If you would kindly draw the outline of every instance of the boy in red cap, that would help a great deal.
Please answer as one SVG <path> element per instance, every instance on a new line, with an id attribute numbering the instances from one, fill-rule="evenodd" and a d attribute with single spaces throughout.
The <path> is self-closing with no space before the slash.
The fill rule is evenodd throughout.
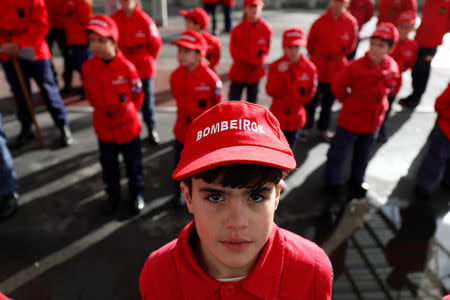
<path id="1" fill-rule="evenodd" d="M 351 174 L 349 182 L 350 193 L 348 198 L 363 198 L 369 188 L 365 182 L 365 173 L 370 157 L 370 153 L 377 131 L 382 123 L 389 104 L 387 97 L 391 92 L 394 98 L 398 91 L 400 76 L 397 64 L 388 54 L 398 40 L 398 31 L 392 23 L 380 23 L 371 36 L 369 49 L 363 57 L 353 61 L 336 75 L 332 83 L 332 91 L 343 105 L 339 114 L 336 133 L 332 140 L 327 156 L 327 161 L 325 165 L 325 183 L 332 196 L 341 199 L 343 190 L 341 182 L 342 168 L 349 154 L 353 151 Z"/>
<path id="2" fill-rule="evenodd" d="M 318 71 L 318 79 L 319 83 L 315 97 L 305 106 L 307 115 L 306 129 L 313 129 L 316 107 L 321 103 L 321 110 L 318 124 L 319 136 L 327 143 L 330 139 L 328 131 L 330 126 L 331 110 L 335 97 L 331 90 L 331 83 L 336 73 L 348 63 L 346 56 L 350 54 L 356 46 L 358 35 L 358 28 L 356 20 L 347 10 L 350 0 L 330 0 L 329 6 L 325 13 L 318 18 L 312 25 L 308 36 L 307 45 L 308 52 L 311 60 L 315 65 Z"/>
<path id="3" fill-rule="evenodd" d="M 218 63 L 220 59 L 221 51 L 221 45 L 219 39 L 215 36 L 207 32 L 206 29 L 210 21 L 209 17 L 205 10 L 198 8 L 194 8 L 188 11 L 186 10 L 180 10 L 179 14 L 186 18 L 185 19 L 186 30 L 192 30 L 202 34 L 204 38 L 207 43 L 207 47 L 206 58 L 208 60 L 210 68 L 214 70 Z"/>
<path id="4" fill-rule="evenodd" d="M 378 22 L 387 22 L 395 24 L 397 21 L 400 15 L 403 11 L 412 11 L 417 14 L 417 0 L 379 0 L 378 5 Z"/>
<path id="5" fill-rule="evenodd" d="M 155 61 L 161 51 L 162 45 L 162 40 L 155 23 L 141 8 L 141 0 L 120 0 L 121 9 L 115 12 L 111 17 L 116 23 L 119 29 L 119 47 L 127 59 L 131 61 L 137 69 L 142 82 L 144 93 L 144 100 L 141 109 L 148 132 L 148 138 L 147 140 L 150 145 L 156 145 L 161 141 L 155 128 L 157 123 L 155 111 L 154 82 L 154 78 L 156 75 L 156 70 Z"/>
<path id="6" fill-rule="evenodd" d="M 244 87 L 246 88 L 247 94 L 246 100 L 255 104 L 257 100 L 259 80 L 265 75 L 264 65 L 270 49 L 270 44 L 272 32 L 271 26 L 264 21 L 261 15 L 264 4 L 262 0 L 244 0 L 243 13 L 244 11 L 244 17 L 241 23 L 234 27 L 231 33 L 229 48 L 233 61 L 228 77 L 231 79 L 231 83 L 229 93 L 229 100 L 240 100 Z"/>
<path id="7" fill-rule="evenodd" d="M 332 270 L 328 257 L 317 245 L 293 233 L 278 227 L 274 222 L 274 214 L 278 205 L 282 186 L 281 179 L 296 166 L 295 158 L 280 128 L 279 123 L 273 114 L 265 108 L 255 104 L 237 101 L 229 101 L 215 106 L 198 117 L 191 125 L 187 134 L 180 162 L 173 174 L 173 178 L 181 181 L 181 188 L 186 199 L 187 208 L 194 218 L 181 232 L 179 237 L 151 254 L 147 260 L 140 275 L 140 290 L 143 299 L 304 299 L 331 299 Z"/>
<path id="8" fill-rule="evenodd" d="M 93 116 L 93 125 L 98 139 L 100 155 L 100 162 L 103 172 L 103 178 L 108 196 L 108 200 L 104 208 L 104 213 L 108 215 L 114 214 L 118 207 L 120 199 L 120 175 L 118 157 L 121 152 L 126 167 L 129 192 L 129 208 L 131 213 L 138 214 L 145 206 L 143 195 L 143 180 L 141 145 L 139 135 L 141 127 L 138 111 L 142 104 L 143 98 L 142 84 L 135 66 L 127 60 L 117 46 L 119 35 L 118 29 L 114 21 L 106 15 L 98 15 L 91 19 L 86 27 L 90 46 L 95 55 L 83 64 L 82 71 L 82 78 L 87 99 L 94 109 Z"/>
<path id="9" fill-rule="evenodd" d="M 175 165 L 178 163 L 184 143 L 187 130 L 193 120 L 199 115 L 209 108 L 222 101 L 223 97 L 223 89 L 221 80 L 216 73 L 207 66 L 204 60 L 207 50 L 207 45 L 201 33 L 189 30 L 181 34 L 180 38 L 171 44 L 178 45 L 177 59 L 179 63 L 179 67 L 173 71 L 170 77 L 170 85 L 172 94 L 176 101 L 177 109 L 177 116 L 173 131 L 175 138 L 174 146 L 175 152 Z M 176 194 L 172 201 L 174 205 L 181 204 L 181 191 L 176 181 Z"/>
<path id="10" fill-rule="evenodd" d="M 414 66 L 418 52 L 418 45 L 417 41 L 409 39 L 409 35 L 414 29 L 416 15 L 414 11 L 404 11 L 399 16 L 396 26 L 399 32 L 399 41 L 390 55 L 398 64 L 400 73 L 402 73 Z M 377 141 L 383 143 L 387 141 L 388 137 L 386 130 L 386 126 L 391 108 L 391 106 L 395 98 L 390 94 L 388 98 L 390 104 L 384 120 L 378 135 Z M 401 76 L 400 78 L 400 87 L 402 83 Z"/>
<path id="11" fill-rule="evenodd" d="M 350 0 L 350 4 L 348 8 L 349 12 L 354 16 L 357 21 L 358 25 L 359 32 L 360 32 L 364 24 L 368 22 L 372 18 L 374 11 L 374 5 L 373 0 Z M 357 49 L 359 42 L 358 38 L 358 42 L 355 48 L 347 57 L 348 60 L 352 60 L 356 55 Z"/>
<path id="12" fill-rule="evenodd" d="M 282 44 L 284 52 L 284 55 L 269 66 L 268 76 L 266 86 L 267 94 L 274 98 L 270 110 L 277 118 L 280 122 L 280 126 L 293 152 L 294 151 L 299 132 L 306 122 L 306 113 L 303 106 L 314 97 L 317 86 L 317 71 L 315 65 L 301 52 L 306 45 L 306 38 L 304 33 L 299 27 L 288 27 L 283 34 Z"/>

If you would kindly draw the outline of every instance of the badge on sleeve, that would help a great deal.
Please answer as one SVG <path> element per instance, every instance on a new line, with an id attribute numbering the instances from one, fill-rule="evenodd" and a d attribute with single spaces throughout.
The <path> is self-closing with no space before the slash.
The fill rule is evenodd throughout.
<path id="1" fill-rule="evenodd" d="M 151 24 L 150 27 L 150 32 L 153 37 L 157 37 L 159 35 L 158 32 L 157 28 L 155 24 Z"/>

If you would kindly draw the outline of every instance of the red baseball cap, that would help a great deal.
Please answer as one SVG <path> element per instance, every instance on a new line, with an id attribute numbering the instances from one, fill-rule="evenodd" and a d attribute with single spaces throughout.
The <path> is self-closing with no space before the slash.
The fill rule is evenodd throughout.
<path id="1" fill-rule="evenodd" d="M 293 154 L 276 118 L 269 110 L 261 106 L 243 101 L 228 101 L 216 105 L 203 113 L 192 122 L 188 130 L 180 160 L 172 176 L 177 181 L 215 167 L 232 164 L 256 164 L 265 165 L 287 170 L 293 170 L 296 166 L 296 161 Z"/>
<path id="2" fill-rule="evenodd" d="M 389 39 L 393 40 L 395 45 L 397 43 L 399 38 L 399 34 L 397 29 L 392 23 L 386 22 L 380 22 L 377 26 L 375 30 L 371 35 L 370 37 L 377 37 L 388 40 Z"/>
<path id="3" fill-rule="evenodd" d="M 179 13 L 182 16 L 186 18 L 190 18 L 194 20 L 203 28 L 201 29 L 205 29 L 210 22 L 210 20 L 209 16 L 205 10 L 197 7 L 190 10 L 180 10 Z"/>
<path id="4" fill-rule="evenodd" d="M 172 42 L 172 44 L 184 47 L 191 49 L 200 51 L 201 55 L 205 57 L 207 50 L 207 43 L 202 34 L 199 33 L 192 30 L 188 30 L 182 33 L 177 41 Z"/>
<path id="5" fill-rule="evenodd" d="M 100 14 L 95 16 L 91 19 L 89 21 L 85 28 L 87 30 L 93 31 L 101 36 L 106 37 L 111 37 L 114 41 L 118 42 L 119 38 L 119 31 L 117 26 L 113 19 L 106 15 Z"/>
<path id="6" fill-rule="evenodd" d="M 288 46 L 306 46 L 306 39 L 304 31 L 297 27 L 289 27 L 284 31 L 283 36 L 282 43 L 283 47 Z"/>
<path id="7" fill-rule="evenodd" d="M 397 24 L 404 23 L 414 25 L 416 21 L 416 14 L 415 12 L 411 10 L 409 10 L 401 12 L 397 20 Z"/>
<path id="8" fill-rule="evenodd" d="M 263 7 L 265 6 L 263 0 L 244 0 L 244 5 L 255 6 L 253 5 L 258 5 Z"/>

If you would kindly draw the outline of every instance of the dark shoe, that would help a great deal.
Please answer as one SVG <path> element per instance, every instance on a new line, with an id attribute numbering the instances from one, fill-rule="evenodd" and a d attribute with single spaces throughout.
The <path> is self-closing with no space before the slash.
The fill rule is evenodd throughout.
<path id="1" fill-rule="evenodd" d="M 130 202 L 130 211 L 133 215 L 137 215 L 138 214 L 145 208 L 145 204 L 144 199 L 142 195 L 137 195 L 137 196 L 132 198 Z"/>
<path id="2" fill-rule="evenodd" d="M 28 142 L 35 138 L 35 134 L 33 132 L 31 128 L 31 126 L 27 127 L 22 127 L 21 131 L 13 141 L 11 144 L 11 148 L 19 148 L 23 146 Z"/>
<path id="3" fill-rule="evenodd" d="M 418 106 L 420 101 L 420 99 L 418 99 L 410 95 L 410 96 L 407 97 L 400 100 L 399 101 L 398 103 L 403 107 L 407 108 L 411 108 L 412 109 Z"/>
<path id="4" fill-rule="evenodd" d="M 66 94 L 70 94 L 74 92 L 74 90 L 71 85 L 66 85 L 62 88 L 64 89 L 61 89 L 60 93 L 63 94 L 68 95 Z"/>
<path id="5" fill-rule="evenodd" d="M 349 197 L 350 201 L 352 199 L 360 199 L 365 197 L 369 189 L 369 185 L 365 182 L 364 181 L 361 185 L 350 183 Z"/>
<path id="6" fill-rule="evenodd" d="M 61 134 L 60 140 L 60 144 L 61 146 L 66 147 L 74 143 L 72 142 L 74 141 L 69 128 L 68 125 L 64 125 L 64 126 L 60 128 Z"/>
<path id="7" fill-rule="evenodd" d="M 377 136 L 377 140 L 375 140 L 379 143 L 383 144 L 387 142 L 388 141 L 388 137 L 382 134 L 380 134 Z"/>
<path id="8" fill-rule="evenodd" d="M 103 204 L 101 209 L 102 213 L 102 215 L 106 216 L 110 216 L 114 215 L 117 211 L 119 205 L 120 199 L 119 197 L 109 196 L 107 201 Z"/>
<path id="9" fill-rule="evenodd" d="M 158 145 L 160 142 L 160 138 L 156 130 L 154 129 L 149 129 L 148 140 L 149 144 L 152 145 Z"/>
<path id="10" fill-rule="evenodd" d="M 317 135 L 318 135 L 318 137 L 322 139 L 324 142 L 329 143 L 331 142 L 332 137 L 330 136 L 328 131 L 326 130 L 322 130 L 324 131 L 319 131 Z"/>
<path id="11" fill-rule="evenodd" d="M 14 192 L 13 194 L 1 197 L 0 200 L 0 220 L 4 220 L 12 216 L 17 210 L 18 206 L 17 201 L 19 197 L 18 193 Z"/>

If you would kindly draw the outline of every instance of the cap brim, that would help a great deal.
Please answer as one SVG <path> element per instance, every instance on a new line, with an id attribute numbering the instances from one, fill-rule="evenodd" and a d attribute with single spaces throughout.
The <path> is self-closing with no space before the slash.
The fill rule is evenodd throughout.
<path id="1" fill-rule="evenodd" d="M 185 17 L 189 15 L 191 13 L 189 11 L 185 10 L 180 10 L 179 13 L 181 16 Z"/>
<path id="2" fill-rule="evenodd" d="M 93 31 L 101 36 L 105 37 L 109 37 L 111 36 L 110 31 L 101 26 L 93 24 L 94 25 L 87 25 L 85 28 L 85 30 Z"/>
<path id="3" fill-rule="evenodd" d="M 197 44 L 193 44 L 193 43 L 186 41 L 182 41 L 179 40 L 171 42 L 171 44 L 184 47 L 187 48 L 195 50 L 200 50 L 197 48 Z"/>
<path id="4" fill-rule="evenodd" d="M 286 46 L 299 46 L 303 47 L 306 46 L 307 43 L 306 40 L 297 40 L 295 41 L 291 41 L 284 44 Z"/>
<path id="5" fill-rule="evenodd" d="M 204 155 L 200 154 L 191 160 L 182 165 L 178 165 L 172 176 L 174 180 L 179 180 L 199 173 L 209 169 L 225 165 L 234 164 L 254 164 L 265 165 L 287 170 L 291 170 L 295 168 L 296 164 L 295 158 L 290 154 L 273 149 L 255 146 L 232 146 L 234 147 L 221 148 Z"/>

